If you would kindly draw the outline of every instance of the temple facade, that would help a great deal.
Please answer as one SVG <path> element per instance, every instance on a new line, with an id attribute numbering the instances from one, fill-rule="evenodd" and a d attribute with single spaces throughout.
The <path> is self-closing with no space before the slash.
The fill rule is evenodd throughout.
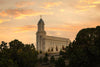
<path id="1" fill-rule="evenodd" d="M 40 51 L 50 53 L 55 53 L 61 51 L 59 50 L 64 50 L 66 46 L 68 46 L 70 42 L 70 39 L 66 38 L 57 37 L 53 36 L 50 36 L 46 35 L 45 26 L 44 22 L 42 18 L 41 17 L 38 23 L 38 29 L 36 35 L 36 43 L 37 51 Z"/>

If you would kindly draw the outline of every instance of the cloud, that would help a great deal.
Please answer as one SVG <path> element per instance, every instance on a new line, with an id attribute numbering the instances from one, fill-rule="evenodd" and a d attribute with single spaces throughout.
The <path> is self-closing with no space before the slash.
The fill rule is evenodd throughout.
<path id="1" fill-rule="evenodd" d="M 46 12 L 42 11 L 35 11 L 31 9 L 8 9 L 0 12 L 0 16 L 5 17 L 12 17 L 16 19 L 21 19 L 27 16 L 31 16 L 44 15 L 48 15 L 49 13 L 49 15 L 54 13 L 50 12 Z"/>
<path id="2" fill-rule="evenodd" d="M 66 11 L 64 9 L 60 9 L 61 13 L 62 12 Z"/>
<path id="3" fill-rule="evenodd" d="M 80 0 L 78 4 L 77 3 L 76 8 L 80 11 L 78 12 L 85 11 L 86 11 L 90 9 L 91 8 L 96 8 L 99 3 L 100 5 L 100 1 L 92 0 Z"/>
<path id="4" fill-rule="evenodd" d="M 9 15 L 4 11 L 0 11 L 0 16 L 4 17 Z"/>
<path id="5" fill-rule="evenodd" d="M 53 31 L 48 31 L 48 33 L 46 33 L 50 36 L 52 35 L 55 36 L 53 35 L 60 36 L 63 34 L 61 32 Z"/>
<path id="6" fill-rule="evenodd" d="M 24 32 L 35 31 L 37 29 L 35 25 L 27 25 L 22 27 L 18 27 L 14 28 L 18 31 L 15 31 L 15 33 Z"/>
<path id="7" fill-rule="evenodd" d="M 0 4 L 4 4 L 5 2 L 6 1 L 0 0 Z"/>
<path id="8" fill-rule="evenodd" d="M 60 1 L 56 2 L 46 2 L 42 4 L 45 5 L 41 7 L 48 9 L 56 6 L 59 6 L 63 3 Z"/>
<path id="9" fill-rule="evenodd" d="M 14 28 L 18 31 L 14 31 L 17 33 L 19 32 L 23 32 L 36 31 L 37 30 L 37 26 L 33 25 L 26 25 L 26 26 Z M 46 27 L 46 31 L 70 31 L 70 29 L 67 29 L 62 27 L 58 28 L 60 27 Z"/>
<path id="10" fill-rule="evenodd" d="M 94 4 L 100 4 L 100 1 L 96 1 L 94 2 L 92 3 Z"/>
<path id="11" fill-rule="evenodd" d="M 20 1 L 22 2 L 17 2 L 16 5 L 16 7 L 20 8 L 22 7 L 31 6 L 29 5 L 34 5 L 34 2 L 29 1 L 31 2 L 27 1 Z"/>
<path id="12" fill-rule="evenodd" d="M 46 27 L 45 30 L 48 31 L 64 31 L 71 32 L 79 30 L 87 26 L 81 26 L 83 25 L 79 26 L 81 25 L 76 25 L 68 24 L 70 25 L 66 24 L 64 25 L 59 26 L 61 27 Z M 23 32 L 36 31 L 37 30 L 37 26 L 35 25 L 26 25 L 26 26 L 14 28 L 17 30 L 15 31 L 16 33 Z"/>
<path id="13" fill-rule="evenodd" d="M 5 21 L 10 21 L 10 19 L 0 19 L 0 23 L 7 22 Z"/>
<path id="14" fill-rule="evenodd" d="M 70 30 L 63 27 L 47 27 L 46 30 L 49 31 L 68 31 Z"/>

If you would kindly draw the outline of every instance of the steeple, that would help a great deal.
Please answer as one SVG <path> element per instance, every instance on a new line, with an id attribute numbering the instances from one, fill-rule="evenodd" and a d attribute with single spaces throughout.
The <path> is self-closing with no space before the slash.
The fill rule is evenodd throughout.
<path id="1" fill-rule="evenodd" d="M 43 20 L 41 16 L 40 15 L 40 19 L 38 23 L 38 32 L 44 32 L 44 25 L 45 25 Z"/>
<path id="2" fill-rule="evenodd" d="M 36 35 L 37 48 L 38 51 L 43 51 L 42 47 L 43 49 L 43 41 L 42 43 L 43 39 L 42 38 L 46 36 L 46 33 L 44 29 L 45 28 L 44 24 L 45 25 L 43 20 L 40 16 L 40 19 L 37 26 L 38 26 L 38 29 L 36 34 L 37 36 Z"/>
<path id="3" fill-rule="evenodd" d="M 39 25 L 41 24 L 44 25 L 44 22 L 41 17 L 39 21 L 38 24 Z"/>

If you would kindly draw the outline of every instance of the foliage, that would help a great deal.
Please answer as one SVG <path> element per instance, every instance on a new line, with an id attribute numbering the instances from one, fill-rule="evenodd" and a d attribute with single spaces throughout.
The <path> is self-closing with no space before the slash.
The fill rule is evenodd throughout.
<path id="1" fill-rule="evenodd" d="M 43 58 L 41 57 L 37 60 L 41 63 L 43 62 Z"/>
<path id="2" fill-rule="evenodd" d="M 64 55 L 65 53 L 66 52 L 60 51 L 60 55 Z"/>
<path id="3" fill-rule="evenodd" d="M 60 56 L 61 54 L 62 58 L 66 59 L 67 57 L 67 55 L 65 51 L 60 51 Z"/>
<path id="4" fill-rule="evenodd" d="M 48 53 L 44 53 L 46 54 L 44 55 L 48 57 Z"/>
<path id="5" fill-rule="evenodd" d="M 65 67 L 65 62 L 63 58 L 61 57 L 59 57 L 58 60 L 55 61 L 55 67 Z"/>
<path id="6" fill-rule="evenodd" d="M 50 61 L 50 63 L 55 63 L 55 59 L 54 56 L 51 56 Z"/>
<path id="7" fill-rule="evenodd" d="M 18 40 L 14 40 L 10 42 L 9 43 L 9 47 L 8 49 L 7 42 L 6 44 L 3 40 L 0 46 L 0 67 L 35 67 L 35 65 L 37 61 L 37 51 L 36 53 L 35 48 L 33 44 L 24 44 L 20 41 Z"/>
<path id="8" fill-rule="evenodd" d="M 76 40 L 74 41 L 69 45 L 67 53 L 68 53 L 69 61 L 69 67 L 100 67 L 100 63 L 99 65 L 100 61 L 100 27 L 99 26 L 95 28 L 91 28 L 83 29 L 80 31 L 79 32 L 76 37 Z"/>
<path id="9" fill-rule="evenodd" d="M 43 59 L 43 60 L 46 64 L 48 61 L 48 57 L 46 55 Z"/>

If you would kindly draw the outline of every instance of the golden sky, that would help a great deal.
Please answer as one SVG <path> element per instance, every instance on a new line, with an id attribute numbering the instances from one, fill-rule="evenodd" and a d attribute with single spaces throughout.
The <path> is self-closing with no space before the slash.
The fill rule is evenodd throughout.
<path id="1" fill-rule="evenodd" d="M 47 35 L 61 37 L 69 38 L 73 41 L 75 38 L 78 31 L 84 28 L 91 27 L 95 27 L 99 25 L 100 25 L 100 0 L 0 0 L 0 41 L 4 41 L 9 42 L 15 39 L 17 39 L 25 43 L 34 43 L 35 45 L 36 39 L 37 24 L 40 18 L 40 15 L 42 15 L 42 17 L 45 23 L 47 34 Z"/>

